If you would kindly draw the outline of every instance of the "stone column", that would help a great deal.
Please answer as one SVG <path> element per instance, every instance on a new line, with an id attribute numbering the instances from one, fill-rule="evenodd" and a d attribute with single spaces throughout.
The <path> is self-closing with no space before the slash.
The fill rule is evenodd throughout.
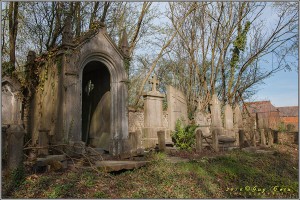
<path id="1" fill-rule="evenodd" d="M 153 84 L 152 91 L 143 94 L 144 100 L 144 125 L 142 138 L 142 142 L 143 148 L 156 147 L 154 146 L 158 143 L 157 132 L 157 131 L 165 129 L 164 128 L 162 123 L 163 115 L 163 111 L 162 104 L 164 96 L 163 94 L 156 90 L 156 86 L 158 82 L 154 76 L 151 83 Z"/>
<path id="2" fill-rule="evenodd" d="M 218 152 L 219 152 L 218 137 L 218 131 L 217 130 L 213 130 L 212 133 L 212 145 L 215 151 Z"/>

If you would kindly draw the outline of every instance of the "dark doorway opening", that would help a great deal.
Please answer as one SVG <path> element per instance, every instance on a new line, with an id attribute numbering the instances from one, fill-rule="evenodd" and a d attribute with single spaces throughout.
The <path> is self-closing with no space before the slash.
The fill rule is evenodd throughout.
<path id="1" fill-rule="evenodd" d="M 83 71 L 82 86 L 82 141 L 91 146 L 96 147 L 100 147 L 94 141 L 95 138 L 104 138 L 100 135 L 102 135 L 104 131 L 106 135 L 105 138 L 109 137 L 110 131 L 110 81 L 110 75 L 109 71 L 106 66 L 102 63 L 98 61 L 91 61 L 85 66 Z"/>

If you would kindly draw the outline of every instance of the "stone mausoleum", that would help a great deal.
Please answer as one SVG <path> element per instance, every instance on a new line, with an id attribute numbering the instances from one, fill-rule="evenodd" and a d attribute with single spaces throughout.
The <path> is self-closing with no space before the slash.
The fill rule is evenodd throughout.
<path id="1" fill-rule="evenodd" d="M 13 109 L 20 109 L 16 113 L 27 111 L 27 116 L 22 116 L 25 126 L 26 132 L 31 134 L 32 144 L 39 146 L 46 146 L 50 144 L 60 144 L 64 143 L 73 144 L 88 145 L 97 148 L 102 148 L 113 155 L 117 155 L 126 151 L 128 139 L 128 130 L 127 91 L 128 76 L 125 69 L 125 60 L 128 59 L 128 45 L 126 33 L 123 34 L 123 41 L 119 47 L 114 43 L 106 31 L 105 25 L 100 24 L 98 28 L 87 33 L 81 38 L 73 39 L 67 26 L 64 30 L 65 35 L 61 47 L 37 58 L 33 54 L 28 56 L 28 60 L 26 66 L 28 72 L 30 68 L 35 68 L 39 78 L 39 82 L 36 86 L 35 91 L 31 98 L 29 103 L 26 108 L 21 108 L 21 104 L 17 105 L 13 105 Z M 11 105 L 6 104 L 2 104 L 2 116 L 6 117 L 11 115 Z M 6 81 L 4 85 L 8 88 L 10 84 Z M 47 149 L 43 151 L 47 155 Z M 7 97 L 4 95 L 2 99 Z"/>

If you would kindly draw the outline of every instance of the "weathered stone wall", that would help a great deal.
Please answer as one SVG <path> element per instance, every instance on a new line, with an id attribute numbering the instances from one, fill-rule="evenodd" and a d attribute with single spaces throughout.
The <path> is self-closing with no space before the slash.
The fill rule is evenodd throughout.
<path id="1" fill-rule="evenodd" d="M 129 128 L 129 132 L 133 132 L 137 130 L 139 130 L 141 131 L 144 126 L 144 112 L 142 111 L 131 111 L 133 110 L 129 111 Z M 162 126 L 167 129 L 168 129 L 168 113 L 167 111 L 163 111 L 163 117 Z"/>
<path id="2" fill-rule="evenodd" d="M 59 66 L 55 62 L 46 64 L 40 68 L 40 76 L 41 80 L 36 90 L 36 92 L 31 103 L 31 119 L 30 124 L 33 144 L 37 144 L 39 139 L 39 134 L 40 130 L 47 130 L 50 138 L 50 136 L 54 136 L 53 139 L 58 136 L 62 136 L 64 131 L 66 131 L 67 127 L 63 130 L 60 129 L 60 121 L 58 118 L 60 109 L 62 111 L 61 103 L 59 103 L 59 98 L 61 98 L 60 88 L 58 86 L 60 74 Z"/>

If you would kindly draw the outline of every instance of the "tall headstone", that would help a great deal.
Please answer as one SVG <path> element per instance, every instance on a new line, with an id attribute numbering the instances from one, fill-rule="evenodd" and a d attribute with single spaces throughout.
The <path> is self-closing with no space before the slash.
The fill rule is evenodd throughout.
<path id="1" fill-rule="evenodd" d="M 237 104 L 234 109 L 234 126 L 235 128 L 242 129 L 243 127 L 243 121 L 241 111 L 239 106 Z"/>
<path id="2" fill-rule="evenodd" d="M 167 85 L 167 92 L 168 112 L 168 116 L 169 126 L 169 130 L 174 131 L 175 129 L 176 122 L 179 118 L 184 124 L 188 124 L 187 104 L 186 99 L 186 98 L 183 92 L 180 91 L 169 85 L 168 87 Z"/>
<path id="3" fill-rule="evenodd" d="M 201 153 L 202 151 L 202 132 L 200 128 L 198 128 L 195 130 L 196 140 L 196 152 Z"/>
<path id="4" fill-rule="evenodd" d="M 110 139 L 111 134 L 110 133 L 110 121 L 111 99 L 111 95 L 109 91 L 103 95 L 96 108 L 92 116 L 89 132 L 91 144 L 93 147 L 102 148 L 107 151 L 109 151 Z"/>
<path id="5" fill-rule="evenodd" d="M 226 104 L 225 107 L 224 117 L 224 121 L 225 135 L 229 137 L 235 137 L 235 134 L 233 128 L 233 112 L 231 106 L 228 104 Z"/>
<path id="6" fill-rule="evenodd" d="M 143 94 L 144 100 L 144 124 L 142 142 L 142 146 L 145 148 L 153 147 L 158 143 L 157 132 L 157 131 L 162 130 L 164 129 L 162 124 L 163 114 L 162 102 L 163 102 L 164 95 L 157 91 L 156 88 L 159 83 L 155 76 L 153 76 L 149 83 L 152 84 L 152 90 L 148 92 Z"/>
<path id="7" fill-rule="evenodd" d="M 212 97 L 211 104 L 211 125 L 212 131 L 215 130 L 217 131 L 217 135 L 223 135 L 223 126 L 221 116 L 221 110 L 220 103 L 218 99 L 216 94 L 215 93 Z"/>
<path id="8" fill-rule="evenodd" d="M 6 139 L 9 141 L 3 142 L 7 144 L 7 167 L 12 170 L 17 168 L 22 162 L 23 154 L 23 148 L 24 136 L 25 132 L 21 118 L 22 104 L 21 92 L 21 88 L 19 83 L 16 79 L 4 76 L 2 80 L 2 126 L 7 126 L 6 133 Z"/>

